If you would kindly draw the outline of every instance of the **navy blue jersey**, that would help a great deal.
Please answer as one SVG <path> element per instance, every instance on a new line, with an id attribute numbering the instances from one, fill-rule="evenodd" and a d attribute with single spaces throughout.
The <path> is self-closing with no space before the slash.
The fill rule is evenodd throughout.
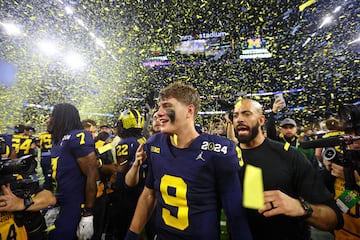
<path id="1" fill-rule="evenodd" d="M 52 137 L 50 133 L 46 132 L 39 134 L 38 139 L 38 145 L 42 153 L 43 152 L 47 152 L 51 150 L 52 146 Z"/>
<path id="2" fill-rule="evenodd" d="M 34 151 L 33 151 L 36 146 L 35 139 L 32 137 L 31 137 L 24 135 L 15 134 L 12 138 L 12 146 L 16 153 L 17 158 L 19 158 L 26 155 L 33 154 L 34 154 Z"/>
<path id="3" fill-rule="evenodd" d="M 146 139 L 141 136 L 136 137 L 130 137 L 121 139 L 116 148 L 116 155 L 119 165 L 122 165 L 123 167 L 122 171 L 117 173 L 116 180 L 116 187 L 114 193 L 112 193 L 112 197 L 111 222 L 114 222 L 115 229 L 117 230 L 113 233 L 116 239 L 124 239 L 124 238 L 129 227 L 135 211 L 136 207 L 137 201 L 143 189 L 147 170 L 147 166 L 146 161 L 141 165 L 139 171 L 139 180 L 138 184 L 134 187 L 130 187 L 126 186 L 125 181 L 125 176 L 127 172 L 131 167 L 134 162 L 135 158 L 136 151 L 140 143 L 145 143 Z"/>
<path id="4" fill-rule="evenodd" d="M 41 153 L 40 159 L 40 163 L 43 173 L 43 175 L 45 179 L 44 184 L 44 188 L 52 190 L 51 189 L 51 155 L 52 141 L 52 137 L 50 133 L 46 132 L 39 134 L 38 141 L 38 146 L 40 149 L 40 155 Z"/>
<path id="5" fill-rule="evenodd" d="M 76 239 L 76 229 L 81 216 L 81 204 L 83 204 L 85 200 L 86 176 L 82 173 L 77 161 L 77 158 L 86 156 L 92 152 L 95 152 L 95 148 L 92 136 L 90 132 L 83 130 L 72 130 L 69 134 L 65 135 L 59 143 L 52 146 L 51 153 L 52 183 L 52 189 L 57 199 L 57 203 L 60 207 L 60 213 L 55 223 L 56 229 L 51 233 L 54 235 L 53 239 Z"/>
<path id="6" fill-rule="evenodd" d="M 6 157 L 10 157 L 10 155 L 12 151 L 12 135 L 10 134 L 0 134 L 0 140 L 2 140 L 3 141 L 5 145 L 1 147 L 4 147 L 4 149 L 0 149 L 4 152 L 3 153 Z"/>
<path id="7" fill-rule="evenodd" d="M 242 194 L 239 176 L 240 167 L 234 142 L 222 137 L 205 134 L 199 135 L 189 147 L 184 149 L 175 148 L 171 145 L 169 136 L 161 133 L 153 135 L 147 142 L 145 148 L 148 157 L 149 171 L 145 186 L 155 190 L 157 202 L 155 212 L 155 217 L 157 222 L 159 239 L 201 239 L 219 239 L 219 228 L 220 208 L 221 204 L 229 221 L 229 228 L 233 239 L 252 239 L 242 208 Z"/>
<path id="8" fill-rule="evenodd" d="M 129 165 L 128 169 L 131 167 L 135 159 L 135 157 L 136 151 L 140 144 L 146 142 L 146 138 L 141 136 L 137 136 L 139 137 L 130 137 L 122 139 L 120 141 L 116 147 L 116 158 L 119 159 L 119 158 L 125 160 Z M 145 163 L 144 162 L 140 168 L 139 176 L 140 176 L 138 188 L 139 190 L 143 188 L 147 169 L 147 164 Z M 117 174 L 117 178 L 116 183 L 118 188 L 122 189 L 125 183 L 124 182 L 124 178 L 127 171 L 123 174 L 119 173 Z"/>

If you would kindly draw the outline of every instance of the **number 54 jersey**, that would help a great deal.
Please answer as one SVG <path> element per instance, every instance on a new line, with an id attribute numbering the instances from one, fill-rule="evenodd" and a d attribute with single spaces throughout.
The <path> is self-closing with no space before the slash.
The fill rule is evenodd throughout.
<path id="1" fill-rule="evenodd" d="M 188 148 L 175 148 L 170 142 L 170 136 L 159 133 L 149 138 L 145 146 L 149 164 L 149 173 L 145 183 L 147 187 L 155 190 L 157 202 L 155 210 L 155 216 L 159 240 L 170 239 L 175 240 L 180 239 L 215 240 L 220 238 L 220 206 L 224 209 L 228 221 L 232 239 L 252 239 L 242 207 L 242 194 L 239 176 L 240 166 L 235 144 L 226 138 L 207 134 L 201 134 L 194 140 Z"/>

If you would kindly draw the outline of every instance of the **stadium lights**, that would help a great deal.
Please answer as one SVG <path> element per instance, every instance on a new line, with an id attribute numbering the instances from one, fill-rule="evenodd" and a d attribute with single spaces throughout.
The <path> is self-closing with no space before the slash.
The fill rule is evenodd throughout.
<path id="1" fill-rule="evenodd" d="M 0 23 L 3 27 L 8 35 L 20 35 L 22 33 L 19 27 L 18 28 L 15 24 L 9 23 Z"/>
<path id="2" fill-rule="evenodd" d="M 95 34 L 93 32 L 89 32 L 89 34 L 92 38 L 96 38 Z"/>
<path id="3" fill-rule="evenodd" d="M 86 27 L 84 21 L 80 19 L 75 17 L 75 19 L 78 24 L 86 29 Z"/>
<path id="4" fill-rule="evenodd" d="M 311 39 L 309 36 L 303 44 L 302 43 L 302 47 L 303 47 L 308 44 L 311 40 Z"/>
<path id="5" fill-rule="evenodd" d="M 69 66 L 69 68 L 76 70 L 83 68 L 85 65 L 85 63 L 81 55 L 74 52 L 68 52 L 65 57 L 64 59 L 65 63 Z"/>
<path id="6" fill-rule="evenodd" d="M 62 5 L 65 12 L 69 17 L 73 19 L 85 30 L 86 30 L 89 35 L 95 40 L 95 44 L 99 46 L 99 47 L 103 49 L 111 56 L 114 61 L 117 61 L 117 58 L 108 50 L 106 48 L 105 44 L 101 39 L 97 38 L 95 34 L 89 30 L 89 28 L 85 22 L 76 16 L 74 10 L 69 6 L 64 6 L 67 4 L 63 2 L 65 1 L 59 0 L 54 0 L 56 1 Z"/>
<path id="7" fill-rule="evenodd" d="M 73 15 L 74 12 L 73 11 L 71 7 L 67 6 L 65 8 L 65 12 L 69 15 Z"/>
<path id="8" fill-rule="evenodd" d="M 348 45 L 358 42 L 360 42 L 360 37 L 348 43 Z"/>
<path id="9" fill-rule="evenodd" d="M 103 49 L 107 48 L 105 46 L 105 44 L 101 39 L 97 38 L 96 39 L 95 41 L 96 45 L 97 45 L 103 48 Z"/>
<path id="10" fill-rule="evenodd" d="M 334 13 L 338 12 L 339 10 L 340 12 L 341 6 L 339 6 L 335 8 L 333 12 Z"/>
<path id="11" fill-rule="evenodd" d="M 331 16 L 328 16 L 324 18 L 322 23 L 321 24 L 319 28 L 320 29 L 325 25 L 331 22 L 332 18 Z"/>
<path id="12" fill-rule="evenodd" d="M 46 40 L 44 40 L 39 42 L 38 41 L 37 45 L 41 51 L 45 53 L 47 55 L 52 56 L 56 54 L 57 52 L 58 54 L 58 50 L 53 42 Z"/>

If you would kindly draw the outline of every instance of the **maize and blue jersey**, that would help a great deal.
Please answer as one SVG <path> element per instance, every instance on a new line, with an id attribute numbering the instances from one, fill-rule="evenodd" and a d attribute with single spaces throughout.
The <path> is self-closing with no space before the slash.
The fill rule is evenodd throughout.
<path id="1" fill-rule="evenodd" d="M 27 233 L 24 225 L 20 226 L 15 222 L 14 217 L 14 213 L 10 212 L 0 212 L 0 238 L 1 240 L 5 239 L 26 240 L 28 239 Z"/>
<path id="2" fill-rule="evenodd" d="M 135 157 L 136 151 L 140 144 L 146 142 L 146 138 L 142 136 L 137 136 L 139 137 L 130 137 L 121 139 L 115 149 L 116 149 L 116 158 L 120 158 L 125 159 L 129 165 L 129 170 L 132 165 L 135 159 Z M 145 178 L 146 176 L 147 166 L 146 162 L 145 164 L 144 162 L 140 168 L 140 172 L 139 177 L 140 175 L 139 183 L 137 188 L 141 191 L 144 185 Z M 124 173 L 118 173 L 117 175 L 116 184 L 116 188 L 119 190 L 124 190 L 125 184 L 124 180 L 126 172 Z"/>
<path id="3" fill-rule="evenodd" d="M 12 148 L 15 150 L 17 158 L 27 155 L 36 153 L 34 151 L 34 149 L 36 146 L 36 141 L 34 137 L 30 137 L 25 135 L 18 134 L 14 134 L 12 138 Z"/>
<path id="4" fill-rule="evenodd" d="M 44 186 L 44 188 L 49 189 L 51 188 L 51 156 L 52 141 L 52 137 L 50 133 L 46 132 L 39 134 L 38 139 L 38 146 L 40 149 L 40 163 L 45 180 L 45 184 L 50 184 L 49 186 Z"/>
<path id="5" fill-rule="evenodd" d="M 180 149 L 171 145 L 169 135 L 158 133 L 149 138 L 145 146 L 148 159 L 149 171 L 146 181 L 146 187 L 155 190 L 157 203 L 155 209 L 158 240 L 169 239 L 175 240 L 180 239 L 195 239 L 199 240 L 220 239 L 220 207 L 223 207 L 228 219 L 229 228 L 233 240 L 238 239 L 252 239 L 242 206 L 242 193 L 239 175 L 240 167 L 235 144 L 226 138 L 212 135 L 204 134 L 199 135 L 188 148 Z"/>
<path id="6" fill-rule="evenodd" d="M 117 159 L 120 159 L 128 164 L 128 167 L 125 172 L 121 173 L 119 172 L 117 173 L 115 186 L 116 186 L 115 191 L 112 195 L 112 200 L 111 219 L 110 221 L 114 222 L 115 228 L 116 229 L 113 234 L 117 239 L 124 239 L 126 233 L 129 227 L 136 208 L 137 201 L 143 189 L 145 181 L 148 166 L 146 162 L 141 165 L 139 171 L 139 181 L 136 187 L 131 187 L 126 186 L 125 181 L 125 176 L 127 172 L 131 167 L 134 162 L 135 158 L 136 151 L 140 143 L 145 143 L 146 139 L 144 138 L 146 137 L 139 136 L 135 137 L 122 138 L 116 147 L 116 155 Z"/>
<path id="7" fill-rule="evenodd" d="M 83 130 L 74 130 L 63 136 L 62 140 L 52 146 L 51 153 L 52 183 L 52 189 L 57 199 L 57 203 L 60 207 L 60 212 L 55 223 L 56 228 L 49 235 L 49 239 L 76 239 L 76 231 L 81 215 L 81 204 L 83 204 L 85 200 L 86 177 L 82 172 L 79 165 L 78 166 L 77 158 L 84 157 L 95 151 L 94 141 L 90 132 Z"/>
<path id="8" fill-rule="evenodd" d="M 12 139 L 13 135 L 11 134 L 0 134 L 0 140 L 2 140 L 4 145 L 1 147 L 5 148 L 0 150 L 4 152 L 3 153 L 6 157 L 10 157 L 10 155 L 12 151 Z"/>

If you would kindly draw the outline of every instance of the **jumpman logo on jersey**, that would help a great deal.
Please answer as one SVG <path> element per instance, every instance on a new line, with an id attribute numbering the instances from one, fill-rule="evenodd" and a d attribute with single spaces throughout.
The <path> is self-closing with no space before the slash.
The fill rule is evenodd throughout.
<path id="1" fill-rule="evenodd" d="M 200 160 L 205 161 L 205 159 L 203 157 L 203 151 L 199 152 L 201 153 L 196 157 L 196 160 Z"/>

